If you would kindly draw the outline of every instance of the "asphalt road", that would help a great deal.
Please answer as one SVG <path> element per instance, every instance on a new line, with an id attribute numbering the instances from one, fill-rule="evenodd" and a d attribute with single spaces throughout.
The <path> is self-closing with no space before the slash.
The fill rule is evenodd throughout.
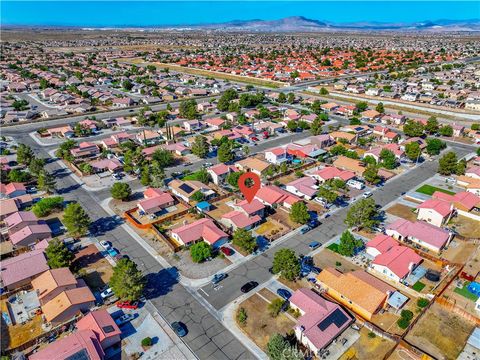
<path id="1" fill-rule="evenodd" d="M 183 339 L 197 356 L 201 359 L 251 359 L 255 357 L 214 317 L 178 282 L 178 271 L 174 268 L 165 269 L 140 245 L 122 228 L 118 222 L 114 219 L 99 205 L 101 200 L 96 193 L 86 191 L 68 175 L 58 162 L 52 161 L 46 165 L 46 169 L 56 176 L 58 193 L 68 201 L 78 201 L 92 218 L 93 225 L 97 230 L 95 235 L 100 240 L 110 241 L 122 254 L 127 254 L 134 261 L 147 278 L 148 284 L 145 295 L 168 322 L 181 321 L 187 326 L 188 334 Z M 48 157 L 47 153 L 26 134 L 16 136 L 18 142 L 31 146 L 37 156 Z"/>
<path id="2" fill-rule="evenodd" d="M 220 289 L 213 291 L 210 283 L 197 292 L 217 310 L 220 310 L 241 295 L 240 287 L 249 281 L 253 280 L 262 283 L 268 281 L 272 276 L 268 270 L 272 265 L 274 253 L 280 248 L 290 248 L 298 254 L 306 254 L 310 252 L 308 245 L 313 241 L 317 241 L 323 244 L 337 235 L 341 234 L 348 227 L 343 223 L 349 208 L 347 207 L 338 211 L 322 221 L 318 227 L 303 235 L 297 234 L 284 241 L 280 246 L 275 246 L 258 256 L 234 269 L 228 273 L 228 278 L 222 281 Z M 427 161 L 403 176 L 394 178 L 383 186 L 374 191 L 373 198 L 378 205 L 384 206 L 398 198 L 403 193 L 415 188 L 419 184 L 433 176 L 438 170 L 438 161 Z M 452 149 L 461 157 L 472 151 L 471 147 L 454 144 Z"/>

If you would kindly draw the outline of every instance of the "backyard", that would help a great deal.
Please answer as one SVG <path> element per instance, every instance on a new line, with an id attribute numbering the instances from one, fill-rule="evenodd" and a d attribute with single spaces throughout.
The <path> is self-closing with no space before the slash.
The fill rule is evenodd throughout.
<path id="1" fill-rule="evenodd" d="M 406 338 L 409 342 L 439 359 L 456 359 L 463 347 L 468 337 L 474 328 L 474 324 L 458 316 L 451 312 L 444 309 L 439 304 L 434 304 L 412 329 L 409 333 Z"/>
<path id="2" fill-rule="evenodd" d="M 340 360 L 351 360 L 356 359 L 360 360 L 365 359 L 382 359 L 386 354 L 395 344 L 391 341 L 377 336 L 364 327 L 359 331 L 360 337 L 340 358 Z"/>

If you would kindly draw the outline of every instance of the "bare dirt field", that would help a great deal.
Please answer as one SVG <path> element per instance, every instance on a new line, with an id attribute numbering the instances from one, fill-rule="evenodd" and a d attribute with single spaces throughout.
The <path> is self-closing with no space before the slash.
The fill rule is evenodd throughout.
<path id="1" fill-rule="evenodd" d="M 412 208 L 402 204 L 395 204 L 386 210 L 386 212 L 395 216 L 403 218 L 411 221 L 415 221 L 416 219 L 416 214 L 411 211 Z"/>
<path id="2" fill-rule="evenodd" d="M 360 338 L 353 344 L 351 348 L 347 350 L 339 360 L 353 360 L 382 359 L 389 350 L 395 345 L 392 341 L 382 338 L 378 336 L 369 336 L 370 331 L 363 327 L 360 331 Z"/>

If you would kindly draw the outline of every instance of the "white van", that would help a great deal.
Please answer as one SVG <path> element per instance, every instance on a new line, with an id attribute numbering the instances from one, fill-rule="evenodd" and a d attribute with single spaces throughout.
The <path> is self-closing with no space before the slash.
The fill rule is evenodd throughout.
<path id="1" fill-rule="evenodd" d="M 362 190 L 365 186 L 362 182 L 355 180 L 351 180 L 353 179 L 349 180 L 348 180 L 346 184 L 350 187 L 355 188 L 359 190 Z"/>

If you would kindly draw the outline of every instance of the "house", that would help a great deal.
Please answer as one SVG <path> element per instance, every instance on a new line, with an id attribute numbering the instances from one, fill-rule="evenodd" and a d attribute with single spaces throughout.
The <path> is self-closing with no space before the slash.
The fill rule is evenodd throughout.
<path id="1" fill-rule="evenodd" d="M 227 178 L 230 173 L 238 171 L 236 167 L 231 165 L 226 165 L 222 163 L 220 163 L 213 166 L 209 167 L 207 171 L 211 177 L 214 184 L 218 185 L 222 185 L 225 184 Z"/>
<path id="2" fill-rule="evenodd" d="M 87 329 L 74 332 L 67 336 L 57 340 L 29 356 L 29 360 L 68 360 L 77 359 L 100 360 L 104 359 L 105 354 L 95 332 L 91 329 Z"/>
<path id="3" fill-rule="evenodd" d="M 203 125 L 199 120 L 189 120 L 183 122 L 183 128 L 188 132 L 194 132 L 202 129 Z"/>
<path id="4" fill-rule="evenodd" d="M 249 157 L 238 162 L 234 165 L 240 170 L 246 172 L 250 171 L 260 176 L 265 176 L 268 170 L 271 166 L 271 164 L 269 163 L 256 158 Z"/>
<path id="5" fill-rule="evenodd" d="M 375 110 L 367 110 L 361 113 L 361 120 L 366 121 L 376 121 L 381 115 L 381 113 L 380 113 Z"/>
<path id="6" fill-rule="evenodd" d="M 173 194 L 179 197 L 186 202 L 192 201 L 192 198 L 195 193 L 200 192 L 203 194 L 203 199 L 207 200 L 208 199 L 215 195 L 215 192 L 206 185 L 199 181 L 193 180 L 188 180 L 184 181 L 177 179 L 173 179 L 168 185 L 171 190 Z"/>
<path id="7" fill-rule="evenodd" d="M 95 144 L 90 142 L 81 142 L 78 146 L 70 150 L 71 155 L 76 159 L 81 159 L 95 157 L 99 155 L 100 151 L 99 147 Z"/>
<path id="8" fill-rule="evenodd" d="M 291 193 L 305 199 L 310 200 L 316 195 L 318 188 L 316 185 L 316 180 L 311 177 L 302 177 L 286 184 L 286 190 Z"/>
<path id="9" fill-rule="evenodd" d="M 354 173 L 358 176 L 362 176 L 364 171 L 366 170 L 366 168 L 363 163 L 359 160 L 353 159 L 343 156 L 338 156 L 336 160 L 333 163 L 334 166 L 340 169 L 350 171 Z"/>
<path id="10" fill-rule="evenodd" d="M 220 130 L 225 122 L 226 121 L 221 118 L 209 118 L 211 119 L 206 119 L 205 122 L 208 126 L 210 128 L 213 130 Z"/>
<path id="11" fill-rule="evenodd" d="M 120 342 L 121 340 L 121 331 L 110 314 L 108 313 L 106 309 L 100 309 L 89 313 L 82 318 L 76 323 L 76 327 L 79 331 L 88 330 L 92 330 L 95 334 L 100 343 L 101 346 L 104 350 Z"/>
<path id="12" fill-rule="evenodd" d="M 164 209 L 174 205 L 175 201 L 171 194 L 167 192 L 163 192 L 162 190 L 155 188 L 149 188 L 144 191 L 144 195 L 145 199 L 139 201 L 137 204 L 138 209 L 145 214 L 149 215 L 154 214 L 163 210 Z"/>
<path id="13" fill-rule="evenodd" d="M 9 236 L 10 242 L 16 247 L 25 247 L 30 246 L 41 240 L 51 238 L 51 230 L 47 224 L 39 224 L 28 225 L 15 232 L 10 233 Z"/>
<path id="14" fill-rule="evenodd" d="M 241 211 L 236 210 L 223 214 L 220 220 L 220 222 L 233 231 L 239 228 L 249 230 L 256 226 L 262 219 L 259 215 L 249 216 Z"/>
<path id="15" fill-rule="evenodd" d="M 112 101 L 112 106 L 115 108 L 126 108 L 134 105 L 135 103 L 132 98 L 126 97 L 124 98 L 114 98 Z"/>
<path id="16" fill-rule="evenodd" d="M 309 289 L 302 288 L 294 292 L 290 299 L 290 307 L 295 310 L 299 311 L 301 315 L 298 319 L 294 329 L 298 341 L 315 354 L 319 355 L 320 351 L 327 347 L 355 321 L 341 306 L 325 299 L 316 293 Z"/>
<path id="17" fill-rule="evenodd" d="M 149 130 L 143 130 L 138 133 L 137 133 L 135 137 L 137 142 L 142 145 L 150 145 L 158 143 L 162 140 L 162 135 L 155 131 Z"/>
<path id="18" fill-rule="evenodd" d="M 437 191 L 432 194 L 432 198 L 440 200 L 452 205 L 453 207 L 460 215 L 469 216 L 469 213 L 476 208 L 480 208 L 480 196 L 479 196 L 467 191 L 459 192 L 453 195 L 448 194 L 441 192 Z"/>
<path id="19" fill-rule="evenodd" d="M 32 250 L 13 257 L 2 260 L 1 265 L 0 279 L 1 281 L 0 288 L 10 291 L 20 288 L 31 283 L 31 281 L 41 274 L 49 269 L 46 258 L 42 250 Z"/>
<path id="20" fill-rule="evenodd" d="M 329 134 L 335 141 L 344 141 L 347 143 L 351 144 L 357 141 L 357 136 L 358 135 L 347 132 L 341 131 L 334 131 Z"/>
<path id="21" fill-rule="evenodd" d="M 394 281 L 399 282 L 403 280 L 424 260 L 413 250 L 408 247 L 399 245 L 393 238 L 387 235 L 381 234 L 378 235 L 366 244 L 367 252 L 370 254 L 375 253 L 374 259 L 370 265 L 371 268 L 380 274 Z"/>
<path id="22" fill-rule="evenodd" d="M 12 198 L 0 199 L 0 220 L 4 219 L 10 215 L 26 207 L 31 205 L 33 202 L 33 197 L 29 194 L 25 194 L 17 197 Z"/>
<path id="23" fill-rule="evenodd" d="M 289 210 L 293 204 L 301 200 L 301 199 L 278 187 L 274 185 L 267 185 L 260 188 L 255 195 L 255 198 L 263 204 L 272 207 L 279 205 L 279 206 L 283 206 Z"/>
<path id="24" fill-rule="evenodd" d="M 87 286 L 83 286 L 63 291 L 51 300 L 44 304 L 41 308 L 45 319 L 48 323 L 52 323 L 54 325 L 59 325 L 71 319 L 79 313 L 86 311 L 94 305 L 95 301 L 95 297 Z"/>
<path id="25" fill-rule="evenodd" d="M 218 228 L 210 218 L 204 218 L 191 223 L 171 230 L 171 234 L 172 238 L 182 245 L 186 245 L 187 246 L 202 240 L 215 248 L 218 248 L 228 241 L 228 235 Z"/>
<path id="26" fill-rule="evenodd" d="M 403 241 L 412 242 L 435 252 L 439 252 L 445 246 L 446 246 L 453 236 L 452 234 L 445 230 L 436 226 L 423 221 L 412 222 L 405 219 L 399 219 L 386 227 L 386 234 L 391 236 L 398 240 Z"/>
<path id="27" fill-rule="evenodd" d="M 26 187 L 21 183 L 16 182 L 12 182 L 6 185 L 2 183 L 0 185 L 0 194 L 4 197 L 13 198 L 21 196 L 27 194 Z"/>
<path id="28" fill-rule="evenodd" d="M 61 137 L 66 138 L 70 138 L 72 137 L 76 134 L 70 125 L 65 125 L 67 126 L 63 126 L 54 128 L 47 129 L 47 133 L 51 136 Z"/>
<path id="29" fill-rule="evenodd" d="M 232 203 L 227 204 L 235 210 L 242 212 L 246 215 L 250 217 L 257 215 L 261 217 L 259 218 L 263 218 L 265 214 L 265 205 L 257 199 L 253 199 L 250 203 L 247 200 L 243 200 L 239 201 L 236 200 Z"/>
<path id="30" fill-rule="evenodd" d="M 129 141 L 133 141 L 135 139 L 135 135 L 133 134 L 129 134 L 125 132 L 121 132 L 121 133 L 114 134 L 109 137 L 110 138 L 103 139 L 101 144 L 104 148 L 108 149 L 117 147 L 122 144 Z"/>
<path id="31" fill-rule="evenodd" d="M 65 268 L 59 268 L 48 270 L 43 273 L 34 280 L 32 282 L 32 286 L 36 291 L 40 304 L 44 305 L 55 298 L 57 296 L 64 291 L 77 288 L 78 283 L 76 278 L 68 268 L 64 267 Z"/>
<path id="32" fill-rule="evenodd" d="M 20 230 L 26 226 L 39 224 L 38 219 L 32 211 L 20 211 L 10 215 L 10 216 L 6 217 L 4 221 L 9 233 L 12 234 Z"/>
<path id="33" fill-rule="evenodd" d="M 372 316 L 385 306 L 390 294 L 395 292 L 395 288 L 374 277 L 363 270 L 356 270 L 344 274 L 333 268 L 325 268 L 317 277 L 317 282 L 320 287 L 326 290 L 327 294 L 338 302 L 367 320 L 371 320 Z"/>
<path id="34" fill-rule="evenodd" d="M 306 139 L 308 140 L 310 144 L 316 145 L 318 148 L 323 149 L 332 145 L 335 141 L 333 137 L 329 134 L 319 134 L 321 135 L 312 136 Z M 298 143 L 298 142 L 299 141 L 295 142 Z"/>
<path id="35" fill-rule="evenodd" d="M 181 143 L 172 143 L 170 144 L 166 144 L 161 146 L 162 148 L 175 154 L 179 156 L 184 156 L 190 153 L 190 149 L 183 144 Z"/>
<path id="36" fill-rule="evenodd" d="M 452 215 L 454 209 L 452 204 L 448 202 L 432 198 L 425 201 L 421 204 L 417 206 L 417 220 L 421 220 L 425 221 L 430 224 L 440 227 L 449 221 Z M 474 197 L 476 195 L 470 194 Z"/>
<path id="37" fill-rule="evenodd" d="M 339 179 L 345 181 L 345 182 L 356 177 L 355 173 L 351 171 L 345 170 L 341 170 L 337 168 L 332 166 L 333 167 L 326 167 L 311 173 L 307 173 L 307 175 L 314 178 L 321 183 L 325 182 L 332 179 Z"/>
<path id="38" fill-rule="evenodd" d="M 88 163 L 92 166 L 94 174 L 95 173 L 99 173 L 107 171 L 114 173 L 122 170 L 123 166 L 121 162 L 116 158 L 110 158 L 112 159 L 105 158 L 107 159 L 102 159 L 91 161 Z"/>
<path id="39" fill-rule="evenodd" d="M 480 166 L 471 166 L 467 168 L 465 172 L 465 176 L 475 179 L 480 180 Z"/>
<path id="40" fill-rule="evenodd" d="M 477 179 L 463 175 L 457 177 L 457 184 L 460 186 L 465 187 L 467 191 L 474 194 L 478 196 L 480 196 L 480 179 Z"/>
<path id="41" fill-rule="evenodd" d="M 335 114 L 347 117 L 350 117 L 354 115 L 356 108 L 355 106 L 351 105 L 346 105 L 344 106 L 340 106 L 335 110 L 334 111 Z"/>
<path id="42" fill-rule="evenodd" d="M 265 160 L 270 163 L 277 165 L 282 163 L 288 161 L 289 159 L 288 153 L 286 148 L 278 147 L 276 148 L 270 149 L 265 151 Z"/>

